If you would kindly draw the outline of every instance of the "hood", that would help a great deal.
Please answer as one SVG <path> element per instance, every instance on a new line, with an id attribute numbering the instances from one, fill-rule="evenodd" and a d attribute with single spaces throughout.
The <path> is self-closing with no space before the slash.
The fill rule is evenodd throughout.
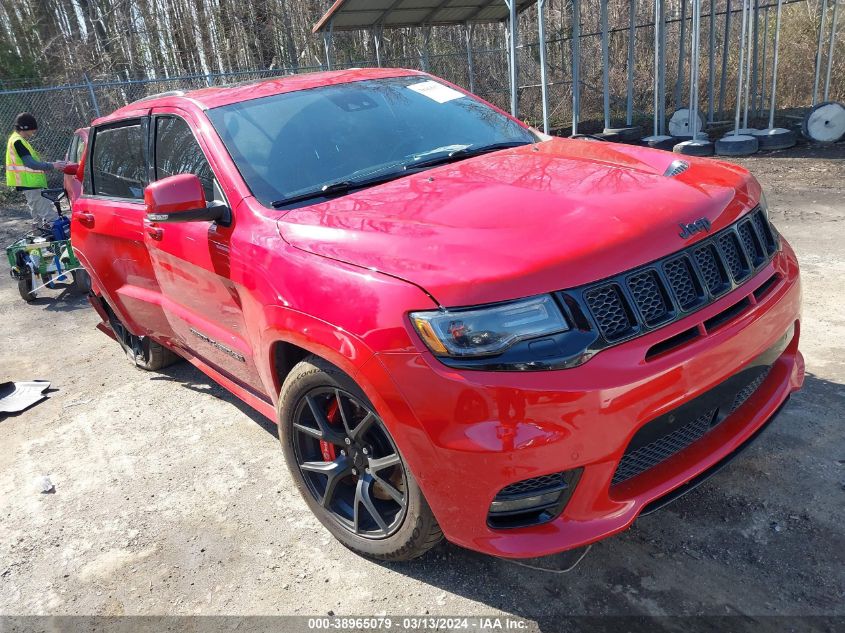
<path id="1" fill-rule="evenodd" d="M 454 307 L 512 299 L 587 284 L 664 256 L 706 237 L 702 232 L 683 240 L 679 225 L 706 218 L 713 232 L 732 222 L 759 199 L 759 184 L 742 168 L 725 162 L 684 157 L 691 167 L 674 178 L 662 175 L 678 155 L 658 150 L 584 140 L 555 139 L 546 142 L 488 154 L 436 168 L 322 203 L 288 212 L 278 222 L 283 239 L 303 250 L 401 278 L 426 290 L 441 306 Z"/>

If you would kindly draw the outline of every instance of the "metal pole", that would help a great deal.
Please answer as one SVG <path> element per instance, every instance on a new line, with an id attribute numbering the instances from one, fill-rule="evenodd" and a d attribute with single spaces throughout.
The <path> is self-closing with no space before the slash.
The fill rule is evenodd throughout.
<path id="1" fill-rule="evenodd" d="M 770 98 L 769 111 L 769 119 L 768 128 L 773 130 L 775 112 L 779 54 L 779 41 L 781 25 L 782 4 L 783 0 L 778 0 L 776 20 L 776 26 L 774 44 L 773 67 L 773 74 Z"/>
<path id="2" fill-rule="evenodd" d="M 681 103 L 681 95 L 684 77 L 684 68 L 686 29 L 686 0 L 681 0 L 680 4 L 681 6 L 680 24 L 679 47 L 678 66 L 674 94 L 674 104 L 676 109 L 680 107 Z M 603 0 L 602 4 L 606 4 Z"/>
<path id="3" fill-rule="evenodd" d="M 609 84 L 609 72 L 608 21 L 608 7 L 606 1 L 601 1 L 601 32 L 603 86 L 603 95 L 604 129 L 610 128 L 610 107 Z"/>
<path id="4" fill-rule="evenodd" d="M 663 10 L 662 0 L 655 0 L 654 50 L 654 78 L 653 135 L 657 136 L 661 133 L 660 118 L 660 99 L 662 74 L 660 69 L 661 65 L 661 37 Z"/>
<path id="5" fill-rule="evenodd" d="M 466 45 L 469 86 L 470 92 L 475 93 L 474 65 L 473 64 L 472 39 L 474 25 L 467 23 L 465 26 L 465 35 Z"/>
<path id="6" fill-rule="evenodd" d="M 572 135 L 578 134 L 578 125 L 580 117 L 580 8 L 580 0 L 572 0 L 572 96 L 573 100 L 572 123 Z"/>
<path id="7" fill-rule="evenodd" d="M 518 118 L 518 81 L 517 58 L 517 0 L 504 0 L 509 10 L 509 29 L 510 33 L 509 42 L 511 102 L 511 115 Z"/>
<path id="8" fill-rule="evenodd" d="M 722 115 L 724 112 L 727 74 L 728 50 L 730 40 L 731 18 L 731 0 L 726 0 L 726 8 L 724 32 L 722 50 L 720 84 L 718 112 Z"/>
<path id="9" fill-rule="evenodd" d="M 421 51 L 421 67 L 424 72 L 429 72 L 430 68 L 429 50 L 431 29 L 431 26 L 423 26 L 423 47 Z"/>
<path id="10" fill-rule="evenodd" d="M 383 25 L 379 25 L 374 28 L 373 33 L 374 46 L 376 57 L 377 66 L 380 67 L 382 66 L 380 45 L 381 47 L 381 40 L 383 32 Z"/>
<path id="11" fill-rule="evenodd" d="M 748 128 L 748 119 L 750 88 L 751 55 L 749 50 L 746 56 L 746 64 L 745 73 L 746 79 L 745 83 L 744 104 L 743 128 Z M 747 47 L 751 46 L 752 31 L 751 10 L 752 9 L 751 0 L 749 0 L 748 13 L 748 28 L 746 36 Z"/>
<path id="12" fill-rule="evenodd" d="M 543 122 L 543 130 L 545 134 L 549 134 L 550 125 L 549 124 L 548 84 L 546 58 L 546 41 L 544 15 L 545 0 L 537 0 L 538 24 L 540 55 L 541 87 Z"/>
<path id="13" fill-rule="evenodd" d="M 692 8 L 693 12 L 692 19 L 691 47 L 690 68 L 690 110 L 689 115 L 691 136 L 693 140 L 697 139 L 698 131 L 697 129 L 698 125 L 699 96 L 698 92 L 699 70 L 700 19 L 700 0 L 693 0 Z"/>
<path id="14" fill-rule="evenodd" d="M 710 0 L 709 37 L 708 83 L 708 108 L 707 121 L 709 124 L 713 123 L 714 117 L 714 104 L 715 96 L 714 92 L 715 84 L 715 59 L 716 37 L 715 23 L 716 5 L 716 0 Z"/>
<path id="15" fill-rule="evenodd" d="M 659 46 L 658 73 L 659 111 L 659 135 L 666 135 L 666 82 L 665 77 L 666 65 L 665 61 L 666 41 L 665 8 L 664 0 L 659 0 L 659 13 L 658 17 L 659 31 Z"/>
<path id="16" fill-rule="evenodd" d="M 816 104 L 819 83 L 821 62 L 824 29 L 827 7 L 827 0 L 823 0 L 821 11 L 817 49 L 812 99 L 812 104 L 813 108 Z"/>
<path id="17" fill-rule="evenodd" d="M 101 118 L 101 115 L 97 99 L 92 85 L 87 75 L 88 74 L 83 74 L 84 80 L 87 86 L 92 105 L 97 118 Z"/>
<path id="18" fill-rule="evenodd" d="M 768 51 L 769 29 L 769 8 L 767 4 L 763 11 L 763 43 L 762 54 L 759 104 L 757 110 L 761 114 L 766 101 L 767 77 L 767 59 Z"/>
<path id="19" fill-rule="evenodd" d="M 626 94 L 627 98 L 626 109 L 626 125 L 631 128 L 633 121 L 633 94 L 634 72 L 634 60 L 636 33 L 636 0 L 630 0 L 629 7 L 629 28 L 627 58 L 627 79 Z"/>
<path id="20" fill-rule="evenodd" d="M 744 64 L 746 43 L 745 41 L 748 6 L 749 0 L 742 0 L 742 14 L 740 40 L 740 56 L 738 66 L 737 94 L 735 112 L 735 121 L 734 136 L 738 135 L 738 131 L 740 126 L 740 121 L 742 102 L 742 92 Z"/>
<path id="21" fill-rule="evenodd" d="M 840 3 L 838 0 L 832 0 L 834 2 L 830 37 L 828 51 L 828 56 L 825 82 L 823 100 L 826 101 L 829 99 L 829 93 L 831 74 L 836 42 L 837 26 L 838 11 Z"/>
<path id="22" fill-rule="evenodd" d="M 329 71 L 333 69 L 332 55 L 331 52 L 333 36 L 333 21 L 330 21 L 327 30 L 323 33 L 325 55 L 326 57 L 326 67 Z"/>
<path id="23" fill-rule="evenodd" d="M 756 116 L 756 109 L 758 89 L 759 35 L 759 0 L 754 0 L 752 22 L 752 56 L 750 61 L 751 71 L 751 99 L 750 103 L 752 116 Z"/>

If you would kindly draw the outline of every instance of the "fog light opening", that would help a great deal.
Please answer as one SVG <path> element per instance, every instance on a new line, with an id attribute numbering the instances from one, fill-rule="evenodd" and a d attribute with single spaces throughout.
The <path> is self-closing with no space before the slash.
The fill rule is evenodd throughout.
<path id="1" fill-rule="evenodd" d="M 504 529 L 539 525 L 550 521 L 559 516 L 571 496 L 582 470 L 578 469 L 561 472 L 520 481 L 505 487 L 496 496 L 490 505 L 487 521 L 490 528 L 497 529 Z"/>

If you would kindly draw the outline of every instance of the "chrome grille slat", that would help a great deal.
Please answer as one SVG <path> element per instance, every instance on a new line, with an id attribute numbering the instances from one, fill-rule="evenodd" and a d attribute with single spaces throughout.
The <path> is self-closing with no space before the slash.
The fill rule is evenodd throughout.
<path id="1" fill-rule="evenodd" d="M 763 211 L 757 208 L 730 226 L 694 245 L 659 260 L 582 288 L 580 292 L 583 303 L 607 343 L 617 343 L 670 323 L 708 305 L 727 292 L 741 285 L 752 277 L 753 273 L 769 262 L 777 250 L 775 234 Z"/>

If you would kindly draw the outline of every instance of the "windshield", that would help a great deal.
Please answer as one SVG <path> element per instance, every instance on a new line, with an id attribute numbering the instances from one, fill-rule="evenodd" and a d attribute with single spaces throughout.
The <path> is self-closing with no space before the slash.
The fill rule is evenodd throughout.
<path id="1" fill-rule="evenodd" d="M 530 131 L 485 104 L 428 77 L 411 76 L 348 83 L 280 94 L 237 103 L 212 109 L 207 114 L 253 194 L 262 204 L 280 206 L 289 200 L 301 201 L 348 192 L 350 183 L 365 182 L 377 183 L 407 174 L 409 168 L 434 166 L 440 157 L 453 160 L 473 155 L 473 151 L 535 142 L 536 138 Z"/>

